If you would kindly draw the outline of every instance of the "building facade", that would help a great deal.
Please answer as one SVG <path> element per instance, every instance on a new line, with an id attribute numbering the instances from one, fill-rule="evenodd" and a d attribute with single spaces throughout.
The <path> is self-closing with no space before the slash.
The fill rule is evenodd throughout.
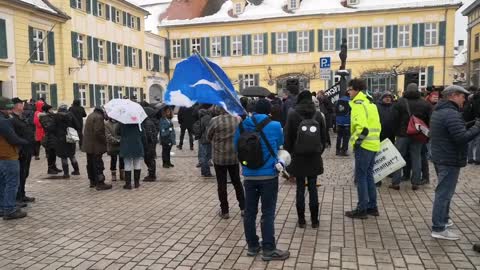
<path id="1" fill-rule="evenodd" d="M 44 99 L 55 107 L 60 103 L 70 104 L 75 99 L 80 99 L 82 106 L 91 107 L 104 105 L 110 99 L 127 97 L 133 100 L 158 102 L 168 81 L 165 71 L 166 39 L 144 31 L 144 19 L 149 15 L 146 10 L 125 0 L 110 0 L 106 1 L 90 0 L 38 0 L 34 2 L 21 0 L 0 1 L 0 78 L 3 97 L 19 96 L 23 98 Z"/>
<path id="2" fill-rule="evenodd" d="M 320 78 L 319 57 L 331 57 L 333 74 L 340 67 L 340 61 L 338 56 L 344 37 L 348 47 L 347 69 L 351 71 L 351 77 L 365 77 L 370 91 L 388 91 L 401 92 L 409 82 L 417 82 L 422 89 L 430 85 L 447 85 L 452 83 L 454 70 L 453 65 L 455 11 L 460 7 L 460 1 L 455 0 L 423 1 L 412 1 L 390 0 L 380 4 L 370 0 L 340 1 L 322 0 L 320 5 L 317 0 L 290 0 L 285 6 L 284 1 L 258 1 L 232 0 L 225 3 L 215 15 L 187 20 L 163 20 L 161 24 L 162 34 L 169 38 L 172 71 L 178 62 L 196 50 L 222 66 L 238 90 L 251 86 L 258 85 L 266 87 L 271 91 L 280 93 L 284 88 L 286 79 L 293 77 L 299 78 L 303 88 L 315 91 L 328 88 L 335 82 L 335 75 L 328 80 Z"/>
<path id="3" fill-rule="evenodd" d="M 464 16 L 468 16 L 468 29 L 467 27 L 468 37 L 467 43 L 468 49 L 467 74 L 468 84 L 473 86 L 480 87 L 480 1 L 474 1 L 470 6 L 465 9 L 462 13 Z"/>

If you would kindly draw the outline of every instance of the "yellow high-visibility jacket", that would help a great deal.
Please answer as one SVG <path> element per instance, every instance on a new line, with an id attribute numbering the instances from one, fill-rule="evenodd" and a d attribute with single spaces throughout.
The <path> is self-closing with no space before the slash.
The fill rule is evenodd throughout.
<path id="1" fill-rule="evenodd" d="M 378 152 L 380 149 L 380 140 L 381 124 L 377 107 L 374 103 L 371 102 L 363 92 L 359 92 L 355 98 L 349 102 L 351 109 L 351 134 L 350 143 L 352 147 L 356 144 L 365 149 L 374 152 Z M 362 133 L 366 127 L 368 129 L 368 133 L 365 137 Z"/>

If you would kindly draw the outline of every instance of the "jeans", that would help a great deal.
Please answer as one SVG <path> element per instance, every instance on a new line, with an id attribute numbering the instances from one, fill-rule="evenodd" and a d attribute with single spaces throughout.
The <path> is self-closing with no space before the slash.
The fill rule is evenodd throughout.
<path id="1" fill-rule="evenodd" d="M 61 158 L 62 167 L 64 174 L 65 175 L 69 175 L 69 172 L 68 159 L 70 159 L 70 161 L 74 170 L 78 170 L 78 163 L 75 157 L 76 156 L 71 156 L 73 157 L 65 158 Z"/>
<path id="2" fill-rule="evenodd" d="M 17 194 L 17 199 L 19 200 L 23 199 L 26 195 L 25 189 L 26 181 L 29 175 L 31 161 L 32 159 L 32 151 L 21 151 L 19 157 L 19 184 Z"/>
<path id="3" fill-rule="evenodd" d="M 437 232 L 441 232 L 445 230 L 448 222 L 449 216 L 450 204 L 455 191 L 456 186 L 460 172 L 460 167 L 455 167 L 435 164 L 435 170 L 437 175 L 438 181 L 437 186 L 435 190 L 435 195 L 433 204 L 432 217 L 432 231 Z"/>
<path id="4" fill-rule="evenodd" d="M 469 144 L 468 151 L 468 161 L 471 162 L 480 162 L 480 135 L 479 135 L 473 139 Z"/>
<path id="5" fill-rule="evenodd" d="M 210 159 L 211 161 L 212 155 L 212 149 L 211 144 L 200 144 L 199 153 L 200 157 L 201 173 L 202 176 L 211 175 L 209 164 L 208 163 Z"/>
<path id="6" fill-rule="evenodd" d="M 248 245 L 248 248 L 256 248 L 260 246 L 259 242 L 259 238 L 256 233 L 256 218 L 258 210 L 258 204 L 260 199 L 262 214 L 260 224 L 262 236 L 262 247 L 264 251 L 270 251 L 276 248 L 274 232 L 274 224 L 275 214 L 278 192 L 278 177 L 266 180 L 244 180 L 245 194 L 245 207 L 244 226 L 246 241 Z"/>
<path id="7" fill-rule="evenodd" d="M 422 150 L 423 144 L 418 142 L 411 138 L 407 137 L 398 137 L 396 141 L 396 147 L 404 159 L 409 157 L 411 162 L 412 174 L 411 181 L 412 185 L 416 185 L 420 184 L 421 180 L 421 176 L 422 162 L 421 158 L 422 154 L 421 152 Z M 393 177 L 392 182 L 393 185 L 399 185 L 401 181 L 402 175 L 402 168 L 393 173 Z"/>
<path id="8" fill-rule="evenodd" d="M 429 159 L 428 157 L 429 151 L 426 143 L 422 145 L 421 156 L 421 178 L 423 182 L 429 182 L 430 179 L 429 174 Z"/>
<path id="9" fill-rule="evenodd" d="M 171 162 L 171 154 L 170 154 L 172 146 L 171 144 L 162 144 L 162 160 L 164 164 L 170 164 Z"/>
<path id="10" fill-rule="evenodd" d="M 307 181 L 309 196 L 309 202 L 310 210 L 317 208 L 319 203 L 318 200 L 318 190 L 316 185 L 317 177 L 318 176 L 308 177 L 296 176 L 296 205 L 297 211 L 299 218 L 301 213 L 304 218 L 305 206 L 305 181 Z"/>
<path id="11" fill-rule="evenodd" d="M 4 214 L 10 214 L 16 210 L 16 200 L 17 190 L 19 182 L 20 172 L 20 166 L 18 160 L 0 160 L 0 210 L 3 210 Z"/>
<path id="12" fill-rule="evenodd" d="M 373 170 L 376 153 L 359 147 L 355 151 L 355 179 L 357 184 L 358 202 L 357 209 L 361 211 L 378 207 L 377 206 L 377 199 L 376 188 L 374 179 L 373 174 Z"/>
<path id="13" fill-rule="evenodd" d="M 218 195 L 220 203 L 221 210 L 223 214 L 229 213 L 229 209 L 227 187 L 227 172 L 229 173 L 231 180 L 232 184 L 234 187 L 239 206 L 242 211 L 245 207 L 245 198 L 243 186 L 240 179 L 239 164 L 231 165 L 220 165 L 214 164 L 218 186 L 217 187 Z"/>
<path id="14" fill-rule="evenodd" d="M 111 159 L 110 160 L 110 170 L 112 171 L 116 171 L 117 160 L 118 160 L 119 166 L 119 170 L 123 170 L 124 168 L 124 159 L 118 155 L 110 155 Z"/>
<path id="15" fill-rule="evenodd" d="M 192 127 L 187 127 L 181 126 L 180 140 L 179 145 L 179 146 L 183 146 L 184 137 L 187 130 L 188 132 L 189 140 L 189 144 L 192 149 L 193 147 L 193 142 L 194 144 L 193 136 Z"/>
<path id="16" fill-rule="evenodd" d="M 345 152 L 348 150 L 348 146 L 350 138 L 350 126 L 348 126 L 338 125 L 337 132 L 337 137 L 336 148 L 337 152 L 341 150 Z"/>
<path id="17" fill-rule="evenodd" d="M 144 163 L 146 164 L 148 171 L 148 175 L 151 176 L 156 176 L 156 156 L 154 155 L 150 155 L 146 154 L 144 157 Z"/>

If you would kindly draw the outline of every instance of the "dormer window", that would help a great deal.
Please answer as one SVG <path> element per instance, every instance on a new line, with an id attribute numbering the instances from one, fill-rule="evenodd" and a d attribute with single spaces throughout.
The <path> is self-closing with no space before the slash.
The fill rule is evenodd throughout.
<path id="1" fill-rule="evenodd" d="M 241 14 L 243 11 L 243 4 L 241 3 L 235 3 L 234 6 L 234 14 L 237 15 Z"/>
<path id="2" fill-rule="evenodd" d="M 299 0 L 288 0 L 288 3 L 289 7 L 287 7 L 291 10 L 293 10 L 298 8 L 298 4 Z"/>
<path id="3" fill-rule="evenodd" d="M 358 5 L 360 1 L 361 0 L 348 0 L 348 5 Z"/>

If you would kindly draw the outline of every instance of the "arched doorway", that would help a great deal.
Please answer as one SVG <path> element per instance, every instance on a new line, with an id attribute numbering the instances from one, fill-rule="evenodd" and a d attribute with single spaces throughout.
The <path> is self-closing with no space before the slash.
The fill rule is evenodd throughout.
<path id="1" fill-rule="evenodd" d="M 299 91 L 308 90 L 310 90 L 310 79 L 307 75 L 299 73 L 288 73 L 290 74 L 285 74 L 278 77 L 277 76 L 276 84 L 277 92 L 280 96 L 281 95 L 285 94 L 286 88 L 286 81 L 289 79 L 295 78 L 299 80 Z"/>
<path id="2" fill-rule="evenodd" d="M 163 97 L 164 91 L 163 87 L 158 84 L 154 84 L 150 86 L 149 91 L 149 102 L 154 104 L 163 102 Z"/>

